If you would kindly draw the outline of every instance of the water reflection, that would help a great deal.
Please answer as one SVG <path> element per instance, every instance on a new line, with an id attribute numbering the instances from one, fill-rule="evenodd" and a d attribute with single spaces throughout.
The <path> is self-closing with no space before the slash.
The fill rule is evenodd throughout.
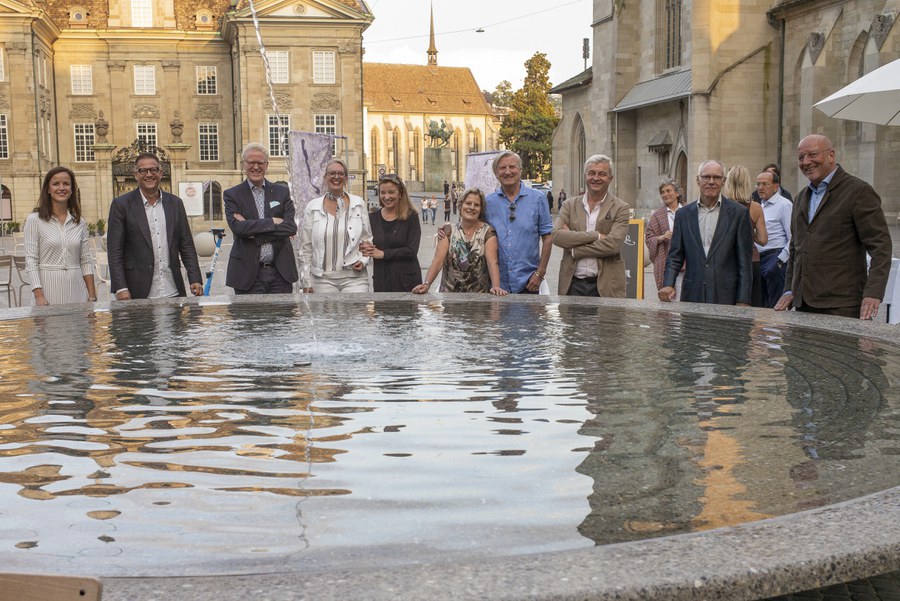
<path id="1" fill-rule="evenodd" d="M 40 560 L 47 570 L 116 574 L 208 573 L 246 569 L 341 566 L 376 555 L 381 565 L 564 549 L 732 524 L 846 499 L 899 483 L 897 385 L 884 375 L 900 373 L 895 345 L 761 323 L 570 304 L 490 302 L 315 302 L 310 312 L 301 304 L 207 306 L 147 305 L 0 324 L 0 500 L 6 518 L 0 528 L 0 553 L 10 567 Z M 95 557 L 115 558 L 96 566 Z"/>

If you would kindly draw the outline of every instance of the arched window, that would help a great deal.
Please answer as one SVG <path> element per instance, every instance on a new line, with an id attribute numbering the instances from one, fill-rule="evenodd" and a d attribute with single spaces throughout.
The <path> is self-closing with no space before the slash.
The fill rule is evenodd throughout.
<path id="1" fill-rule="evenodd" d="M 370 155 L 371 159 L 370 172 L 371 179 L 379 179 L 378 166 L 380 163 L 380 136 L 377 128 L 373 127 L 371 131 L 370 140 Z"/>
<path id="2" fill-rule="evenodd" d="M 421 129 L 417 127 L 411 135 L 411 141 L 409 153 L 409 175 L 408 179 L 411 181 L 415 181 L 419 180 L 419 157 L 421 153 L 421 144 L 422 134 Z"/>
<path id="3" fill-rule="evenodd" d="M 688 163 L 686 155 L 683 150 L 679 154 L 675 164 L 674 179 L 678 182 L 685 194 L 688 194 L 688 168 L 687 170 Z"/>
<path id="4" fill-rule="evenodd" d="M 682 59 L 682 45 L 681 41 L 682 19 L 682 0 L 657 0 L 657 71 L 663 71 L 681 65 Z"/>
<path id="5" fill-rule="evenodd" d="M 219 182 L 210 180 L 203 183 L 203 196 L 204 216 L 206 220 L 218 221 L 224 219 L 223 214 L 223 209 L 222 188 Z"/>
<path id="6" fill-rule="evenodd" d="M 392 140 L 391 173 L 400 174 L 400 131 L 398 127 L 395 127 L 393 131 Z"/>
<path id="7" fill-rule="evenodd" d="M 582 177 L 583 167 L 587 157 L 586 152 L 586 139 L 584 125 L 580 114 L 576 114 L 573 129 L 572 139 L 574 152 L 572 160 L 573 165 L 572 168 L 573 185 L 569 188 L 574 191 L 580 191 L 584 186 L 583 175 Z"/>

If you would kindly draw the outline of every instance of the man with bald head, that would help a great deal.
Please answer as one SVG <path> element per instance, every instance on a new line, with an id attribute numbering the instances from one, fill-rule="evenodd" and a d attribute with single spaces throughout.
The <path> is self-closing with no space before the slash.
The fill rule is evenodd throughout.
<path id="1" fill-rule="evenodd" d="M 790 251 L 785 280 L 786 290 L 775 306 L 776 311 L 792 307 L 803 311 L 874 320 L 885 291 L 891 263 L 892 243 L 879 196 L 868 183 L 845 172 L 836 162 L 833 146 L 827 137 L 817 134 L 804 137 L 798 146 L 798 162 L 800 170 L 809 181 L 809 185 L 797 194 L 792 210 Z M 871 264 L 867 273 L 866 253 L 871 256 Z"/>

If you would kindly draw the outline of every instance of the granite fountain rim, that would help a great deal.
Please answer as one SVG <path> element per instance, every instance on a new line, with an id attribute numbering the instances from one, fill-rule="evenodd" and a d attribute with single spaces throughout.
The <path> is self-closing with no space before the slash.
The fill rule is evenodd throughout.
<path id="1" fill-rule="evenodd" d="M 440 599 L 668 600 L 729 599 L 735 601 L 758 599 L 889 573 L 900 569 L 900 486 L 855 499 L 791 514 L 728 527 L 579 549 L 483 560 L 374 569 L 370 567 L 321 571 L 303 570 L 229 576 L 153 577 L 103 577 L 105 600 L 166 598 L 172 600 L 214 598 L 218 601 L 261 599 Z M 874 338 L 897 345 L 900 328 L 893 325 L 844 318 L 740 307 L 647 301 L 536 296 L 491 297 L 473 294 L 447 294 L 372 293 L 362 294 L 309 295 L 312 303 L 322 300 L 357 303 L 375 300 L 432 303 L 486 302 L 604 306 L 651 312 L 669 312 L 729 318 L 747 318 L 774 325 L 788 325 Z M 249 304 L 305 304 L 301 295 L 227 296 L 128 301 L 127 306 L 161 306 Z M 56 307 L 0 309 L 0 321 L 83 312 L 87 304 Z M 126 302 L 94 303 L 94 311 L 126 309 Z"/>

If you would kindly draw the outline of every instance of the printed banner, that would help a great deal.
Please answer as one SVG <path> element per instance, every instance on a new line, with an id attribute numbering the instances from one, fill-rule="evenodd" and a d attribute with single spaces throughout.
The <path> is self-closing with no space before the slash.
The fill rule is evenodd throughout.
<path id="1" fill-rule="evenodd" d="M 332 157 L 332 151 L 335 135 L 290 131 L 291 160 L 291 193 L 295 208 L 298 227 L 302 221 L 306 205 L 312 199 L 323 195 L 325 191 L 323 181 L 326 164 Z"/>
<path id="2" fill-rule="evenodd" d="M 486 196 L 499 189 L 499 182 L 496 178 L 493 172 L 492 165 L 493 159 L 503 151 L 489 151 L 487 152 L 474 153 L 467 155 L 465 182 L 465 188 L 478 187 Z"/>
<path id="3" fill-rule="evenodd" d="M 187 216 L 204 216 L 203 195 L 204 182 L 179 182 L 179 197 L 182 199 L 185 209 Z"/>

